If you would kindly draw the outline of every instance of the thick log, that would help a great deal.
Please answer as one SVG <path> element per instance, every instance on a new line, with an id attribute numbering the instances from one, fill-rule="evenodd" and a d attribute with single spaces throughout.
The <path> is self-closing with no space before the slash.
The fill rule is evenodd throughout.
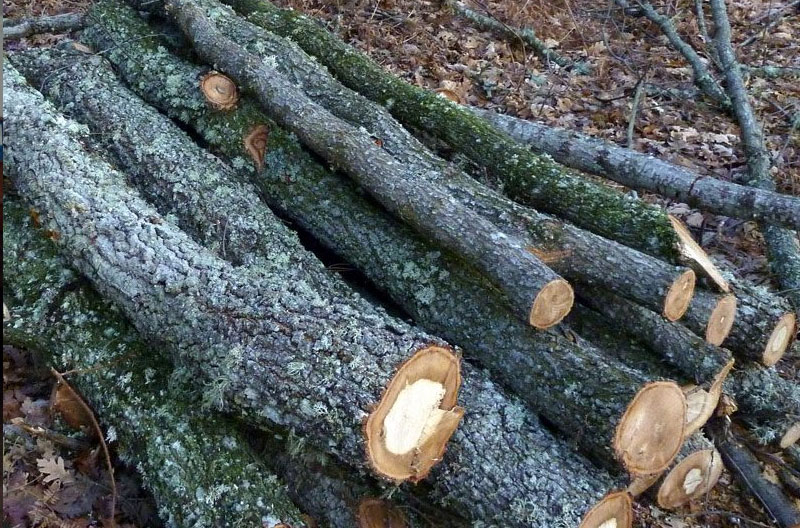
<path id="1" fill-rule="evenodd" d="M 516 315 L 536 328 L 547 328 L 557 323 L 568 313 L 573 301 L 572 287 L 526 249 L 521 241 L 502 232 L 497 227 L 462 204 L 440 186 L 430 183 L 377 146 L 368 133 L 338 119 L 289 82 L 270 61 L 262 61 L 225 36 L 193 0 L 171 0 L 166 3 L 168 13 L 183 30 L 199 55 L 218 66 L 254 95 L 276 121 L 299 137 L 305 145 L 332 164 L 342 169 L 386 208 L 438 244 L 458 254 L 492 280 L 503 292 Z"/>
<path id="2" fill-rule="evenodd" d="M 98 24 L 89 27 L 83 36 L 113 62 L 121 74 L 151 103 L 191 126 L 213 147 L 227 154 L 233 166 L 249 166 L 240 143 L 227 141 L 232 129 L 237 137 L 257 123 L 270 123 L 264 170 L 256 179 L 267 201 L 361 270 L 426 328 L 466 347 L 467 353 L 492 370 L 498 377 L 600 461 L 607 463 L 613 459 L 610 451 L 615 425 L 634 394 L 649 379 L 604 358 L 595 349 L 578 345 L 556 332 L 536 332 L 512 318 L 492 293 L 488 283 L 449 254 L 435 249 L 364 196 L 350 181 L 323 168 L 301 150 L 292 137 L 254 110 L 249 110 L 247 98 L 241 101 L 242 107 L 222 117 L 204 104 L 194 81 L 202 71 L 170 55 L 133 11 L 115 3 L 103 2 L 96 5 Z M 117 37 L 131 44 L 122 51 L 114 42 Z M 244 167 L 243 176 L 251 176 L 253 172 Z"/>
<path id="3" fill-rule="evenodd" d="M 627 491 L 620 491 L 611 493 L 596 504 L 586 515 L 582 521 L 579 528 L 605 528 L 609 527 L 624 528 L 631 528 L 634 517 L 631 496 Z"/>
<path id="4" fill-rule="evenodd" d="M 19 200 L 5 198 L 3 206 L 3 229 L 4 301 L 9 303 L 11 319 L 4 323 L 4 342 L 35 349 L 60 369 L 87 370 L 70 377 L 69 381 L 79 389 L 96 411 L 107 430 L 116 432 L 116 446 L 122 458 L 141 472 L 146 486 L 152 492 L 163 520 L 170 525 L 217 526 L 221 523 L 274 526 L 279 523 L 299 523 L 300 513 L 286 495 L 283 484 L 265 467 L 255 460 L 244 439 L 229 421 L 195 405 L 187 387 L 167 389 L 173 367 L 141 339 L 135 330 L 116 308 L 104 300 L 59 257 L 44 230 L 32 226 L 28 208 Z"/>
<path id="5" fill-rule="evenodd" d="M 600 175 L 634 189 L 645 189 L 713 213 L 736 218 L 766 222 L 792 229 L 800 229 L 800 198 L 767 190 L 736 184 L 697 174 L 688 169 L 633 150 L 620 147 L 615 144 L 566 130 L 473 107 L 473 111 L 513 138 L 527 145 L 536 153 L 550 155 L 559 163 L 584 172 Z"/>
<path id="6" fill-rule="evenodd" d="M 659 507 L 669 510 L 676 509 L 696 499 L 706 497 L 708 492 L 715 486 L 721 475 L 724 466 L 720 454 L 715 448 L 713 443 L 701 432 L 697 432 L 688 438 L 681 451 L 667 471 L 656 493 L 656 500 Z"/>
<path id="7" fill-rule="evenodd" d="M 410 169 L 436 184 L 443 186 L 458 200 L 497 226 L 501 231 L 522 241 L 528 250 L 545 262 L 552 269 L 569 280 L 602 285 L 655 310 L 674 321 L 684 313 L 692 294 L 694 279 L 690 270 L 676 267 L 533 210 L 519 205 L 482 185 L 452 164 L 447 164 L 428 150 L 395 120 L 384 108 L 348 89 L 331 76 L 329 72 L 290 41 L 274 35 L 241 19 L 229 8 L 214 0 L 196 0 L 198 4 L 224 34 L 249 52 L 274 62 L 278 70 L 315 101 L 335 115 L 353 125 L 366 129 L 372 137 L 379 138 L 382 148 Z"/>
<path id="8" fill-rule="evenodd" d="M 259 0 L 227 0 L 230 5 L 252 22 L 272 32 L 293 40 L 327 67 L 342 83 L 386 107 L 404 124 L 427 132 L 443 140 L 492 173 L 511 197 L 544 211 L 556 214 L 582 227 L 650 254 L 677 256 L 677 240 L 673 229 L 663 211 L 639 201 L 632 200 L 609 188 L 595 183 L 567 171 L 548 158 L 537 156 L 489 124 L 458 105 L 435 94 L 410 85 L 386 72 L 377 64 L 341 41 L 310 18 L 289 10 L 278 9 L 268 2 Z"/>
<path id="9" fill-rule="evenodd" d="M 13 183 L 40 210 L 48 228 L 58 233 L 60 250 L 109 298 L 113 298 L 144 335 L 168 349 L 199 384 L 205 382 L 209 400 L 253 424 L 269 425 L 269 419 L 308 438 L 309 442 L 355 468 L 367 466 L 362 423 L 390 380 L 395 369 L 416 350 L 445 345 L 365 303 L 347 303 L 336 297 L 333 285 L 326 296 L 319 295 L 306 284 L 292 284 L 260 267 L 234 269 L 199 247 L 124 186 L 124 178 L 105 163 L 84 153 L 78 140 L 80 127 L 60 116 L 5 63 L 6 117 L 17 131 L 7 144 L 7 155 L 17 169 Z M 534 415 L 505 395 L 481 372 L 465 364 L 461 400 L 471 412 L 454 437 L 429 483 L 432 498 L 457 507 L 472 519 L 506 519 L 510 509 L 519 513 L 510 523 L 521 527 L 526 514 L 533 523 L 571 522 L 613 481 L 542 429 Z M 496 491 L 489 495 L 482 492 L 489 486 Z"/>
<path id="10" fill-rule="evenodd" d="M 611 323 L 612 328 L 624 328 L 630 336 L 640 340 L 655 354 L 665 359 L 691 379 L 697 376 L 708 379 L 718 367 L 730 360 L 731 354 L 726 350 L 709 344 L 679 324 L 666 321 L 656 314 L 607 292 L 593 291 L 591 295 L 581 300 L 603 315 Z M 734 396 L 742 416 L 762 443 L 774 442 L 785 446 L 796 441 L 800 431 L 800 386 L 781 377 L 774 368 L 767 368 L 747 361 L 730 372 L 723 386 L 724 391 Z M 620 360 L 635 352 L 624 352 L 627 341 L 623 339 L 616 346 L 606 346 L 604 350 L 618 350 Z M 605 333 L 605 339 L 613 341 L 613 335 Z"/>

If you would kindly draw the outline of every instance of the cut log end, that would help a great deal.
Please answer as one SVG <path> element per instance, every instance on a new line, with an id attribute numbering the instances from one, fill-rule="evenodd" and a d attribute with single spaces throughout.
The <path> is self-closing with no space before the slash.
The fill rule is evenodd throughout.
<path id="1" fill-rule="evenodd" d="M 584 517 L 579 528 L 629 528 L 632 526 L 633 514 L 631 495 L 626 491 L 610 493 L 591 509 Z"/>
<path id="2" fill-rule="evenodd" d="M 662 471 L 651 475 L 637 476 L 633 478 L 626 490 L 633 498 L 637 497 L 646 491 L 658 481 L 664 473 Z"/>
<path id="3" fill-rule="evenodd" d="M 550 282 L 543 287 L 535 298 L 530 312 L 529 321 L 530 325 L 539 329 L 546 329 L 558 323 L 566 317 L 570 311 L 574 302 L 574 292 L 572 286 L 566 281 L 562 279 L 557 279 Z"/>
<path id="4" fill-rule="evenodd" d="M 684 389 L 687 403 L 687 419 L 686 428 L 684 432 L 684 437 L 688 437 L 696 431 L 703 427 L 713 414 L 717 406 L 722 395 L 723 384 L 734 364 L 734 360 L 730 360 L 714 378 L 708 390 L 692 386 Z"/>
<path id="5" fill-rule="evenodd" d="M 778 362 L 792 343 L 796 335 L 797 329 L 797 323 L 795 313 L 788 312 L 779 319 L 772 332 L 765 348 L 762 358 L 762 363 L 767 366 L 771 366 Z"/>
<path id="6" fill-rule="evenodd" d="M 669 289 L 665 298 L 663 314 L 669 321 L 675 321 L 681 318 L 685 313 L 693 297 L 696 279 L 695 273 L 691 270 L 685 270 L 673 283 Z"/>
<path id="7" fill-rule="evenodd" d="M 710 279 L 717 287 L 721 292 L 730 293 L 730 286 L 728 282 L 722 275 L 718 268 L 713 263 L 708 255 L 697 242 L 695 242 L 688 229 L 681 221 L 672 215 L 668 215 L 679 241 L 679 250 L 683 259 L 694 269 Z"/>
<path id="8" fill-rule="evenodd" d="M 269 128 L 265 125 L 258 125 L 251 130 L 244 138 L 244 146 L 246 151 L 253 161 L 259 173 L 264 166 L 264 161 L 267 149 L 269 133 Z"/>
<path id="9" fill-rule="evenodd" d="M 687 403 L 683 392 L 675 382 L 661 381 L 648 384 L 639 391 L 627 408 L 617 427 L 613 446 L 618 458 L 629 472 L 635 475 L 648 475 L 664 470 L 676 456 L 683 442 L 687 411 Z"/>
<path id="10" fill-rule="evenodd" d="M 792 446 L 800 440 L 800 422 L 797 422 L 789 428 L 785 434 L 780 438 L 779 445 L 781 449 L 785 449 Z"/>
<path id="11" fill-rule="evenodd" d="M 684 505 L 694 499 L 705 495 L 717 482 L 722 472 L 723 466 L 720 454 L 714 449 L 705 449 L 692 453 L 678 464 L 668 473 L 658 491 L 657 496 L 658 505 L 665 509 L 674 509 Z"/>
<path id="12" fill-rule="evenodd" d="M 408 480 L 415 482 L 425 478 L 433 466 L 441 460 L 447 443 L 463 415 L 464 410 L 455 405 L 461 381 L 460 372 L 460 358 L 449 348 L 430 346 L 419 351 L 401 366 L 385 390 L 380 402 L 367 419 L 364 430 L 367 448 L 367 457 L 374 470 L 383 477 L 398 482 Z"/>
<path id="13" fill-rule="evenodd" d="M 357 512 L 358 528 L 404 528 L 408 525 L 405 516 L 401 510 L 389 502 L 385 500 L 377 498 L 367 498 L 360 501 Z"/>
<path id="14" fill-rule="evenodd" d="M 724 295 L 713 309 L 706 327 L 705 340 L 709 343 L 716 346 L 720 346 L 728 335 L 733 325 L 736 313 L 737 302 L 735 295 Z"/>
<path id="15" fill-rule="evenodd" d="M 231 110 L 235 108 L 239 99 L 239 94 L 235 83 L 228 77 L 215 71 L 211 71 L 202 77 L 200 81 L 200 88 L 207 102 L 214 108 L 218 110 Z"/>

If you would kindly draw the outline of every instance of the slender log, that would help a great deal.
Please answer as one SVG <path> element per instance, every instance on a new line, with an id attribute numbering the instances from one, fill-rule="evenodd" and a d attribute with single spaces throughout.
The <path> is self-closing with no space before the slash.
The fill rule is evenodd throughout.
<path id="1" fill-rule="evenodd" d="M 703 337 L 709 343 L 719 347 L 728 337 L 735 322 L 737 314 L 737 297 L 732 294 L 724 294 L 718 295 L 698 288 L 686 312 L 682 322 L 697 335 Z"/>
<path id="2" fill-rule="evenodd" d="M 551 62 L 565 68 L 573 67 L 574 63 L 569 59 L 559 54 L 550 48 L 540 39 L 536 36 L 534 31 L 530 28 L 516 29 L 509 26 L 492 17 L 478 12 L 466 6 L 462 1 L 447 0 L 445 4 L 457 14 L 465 18 L 482 30 L 492 32 L 513 44 L 520 43 L 524 46 L 530 47 L 534 52 L 547 62 Z"/>
<path id="3" fill-rule="evenodd" d="M 377 64 L 341 41 L 310 18 L 288 10 L 279 9 L 268 2 L 259 0 L 226 0 L 239 12 L 252 22 L 272 32 L 293 40 L 322 63 L 346 86 L 385 106 L 404 124 L 430 133 L 462 152 L 475 163 L 486 168 L 495 176 L 509 196 L 544 211 L 556 214 L 584 228 L 650 254 L 676 256 L 677 250 L 676 236 L 664 213 L 656 208 L 628 198 L 613 190 L 566 171 L 550 159 L 536 155 L 464 108 L 435 94 L 410 85 L 386 72 Z"/>
<path id="4" fill-rule="evenodd" d="M 724 428 L 720 422 L 709 428 L 708 432 L 722 456 L 725 465 L 761 503 L 769 514 L 781 528 L 796 528 L 800 523 L 800 513 L 794 506 L 791 500 L 785 496 L 779 487 L 765 479 L 761 474 L 761 466 L 753 454 Z"/>
<path id="5" fill-rule="evenodd" d="M 77 138 L 81 128 L 57 115 L 6 62 L 4 76 L 7 117 L 17 132 L 7 145 L 9 157 L 17 170 L 13 183 L 45 213 L 44 223 L 59 235 L 61 250 L 110 298 L 114 299 L 143 333 L 173 352 L 197 383 L 205 381 L 212 400 L 256 425 L 272 421 L 293 429 L 346 464 L 365 468 L 366 447 L 361 424 L 390 381 L 393 371 L 415 350 L 447 357 L 444 345 L 365 303 L 353 304 L 318 295 L 306 285 L 292 284 L 260 267 L 234 270 L 196 245 L 125 187 L 122 176 L 102 162 L 83 153 Z M 458 429 L 430 483 L 431 497 L 456 506 L 472 519 L 507 519 L 509 509 L 528 516 L 532 523 L 575 522 L 577 513 L 613 482 L 543 430 L 533 415 L 503 393 L 481 372 L 465 365 L 462 400 L 470 409 L 469 419 Z M 522 516 L 514 516 L 510 525 L 527 525 Z M 490 495 L 480 492 L 488 485 L 496 492 Z M 520 497 L 527 497 L 524 505 L 513 502 Z"/>
<path id="6" fill-rule="evenodd" d="M 30 225 L 29 209 L 19 200 L 5 197 L 3 207 L 3 231 L 4 299 L 10 303 L 11 320 L 4 324 L 4 342 L 35 349 L 61 369 L 80 370 L 69 379 L 90 402 L 109 431 L 115 431 L 117 447 L 123 459 L 141 471 L 146 487 L 152 492 L 164 521 L 173 525 L 218 526 L 220 522 L 273 526 L 279 523 L 297 523 L 301 515 L 285 493 L 283 484 L 262 464 L 255 462 L 253 454 L 228 420 L 211 414 L 193 404 L 188 392 L 166 389 L 173 367 L 145 343 L 117 309 L 103 299 L 60 258 L 43 230 Z M 224 458 L 219 450 L 224 445 Z"/>
<path id="7" fill-rule="evenodd" d="M 659 194 L 717 214 L 749 220 L 761 221 L 793 229 L 800 229 L 800 198 L 771 191 L 732 183 L 697 174 L 686 168 L 628 149 L 574 132 L 473 107 L 473 111 L 513 138 L 531 147 L 534 152 L 551 156 L 558 162 L 574 169 L 603 176 L 631 188 L 648 190 Z"/>
<path id="8" fill-rule="evenodd" d="M 544 329 L 556 324 L 568 313 L 573 301 L 572 287 L 526 249 L 522 242 L 502 232 L 493 224 L 463 205 L 438 185 L 431 184 L 403 166 L 375 144 L 369 134 L 338 119 L 298 89 L 277 71 L 275 66 L 248 53 L 218 30 L 196 3 L 190 0 L 171 0 L 166 3 L 168 13 L 182 29 L 199 54 L 219 66 L 255 95 L 276 121 L 298 136 L 309 148 L 334 165 L 340 167 L 388 209 L 430 239 L 463 257 L 493 281 L 504 293 L 515 314 L 537 328 Z"/>
<path id="9" fill-rule="evenodd" d="M 759 188 L 774 191 L 775 185 L 770 172 L 771 160 L 765 144 L 762 128 L 749 102 L 748 95 L 731 42 L 731 29 L 724 0 L 711 0 L 710 4 L 715 28 L 714 43 L 716 47 L 725 81 L 726 93 L 730 97 L 732 111 L 740 128 L 740 135 L 747 160 L 749 180 L 748 185 Z M 796 232 L 767 223 L 762 225 L 762 230 L 767 247 L 767 254 L 773 271 L 777 277 L 780 285 L 796 309 L 800 309 L 800 242 Z"/>
<path id="10" fill-rule="evenodd" d="M 591 295 L 581 300 L 604 316 L 618 328 L 624 328 L 632 336 L 642 341 L 656 354 L 663 357 L 690 378 L 696 375 L 708 379 L 719 366 L 730 360 L 730 353 L 726 350 L 710 345 L 679 324 L 665 321 L 656 314 L 607 292 L 593 291 Z M 800 431 L 800 385 L 783 378 L 773 369 L 746 362 L 728 376 L 723 386 L 726 392 L 734 396 L 742 416 L 762 443 L 774 442 L 785 445 L 795 442 Z M 606 350 L 625 349 L 624 339 L 617 347 L 606 347 Z"/>
<path id="11" fill-rule="evenodd" d="M 445 187 L 455 198 L 497 226 L 501 231 L 522 241 L 528 249 L 557 273 L 570 280 L 602 285 L 665 315 L 669 320 L 676 320 L 684 313 L 693 291 L 694 276 L 687 270 L 676 267 L 522 206 L 485 187 L 455 166 L 447 164 L 428 150 L 395 120 L 384 108 L 346 88 L 319 64 L 290 41 L 271 34 L 241 19 L 229 8 L 214 0 L 196 0 L 222 32 L 249 52 L 274 62 L 279 71 L 322 106 L 338 117 L 356 126 L 365 128 L 374 137 L 379 138 L 383 148 L 404 165 L 434 183 Z"/>
<path id="12" fill-rule="evenodd" d="M 268 202 L 356 266 L 428 329 L 464 346 L 470 356 L 477 359 L 561 429 L 573 437 L 599 461 L 607 463 L 613 459 L 610 451 L 615 425 L 633 396 L 648 379 L 614 362 L 607 362 L 592 346 L 582 347 L 554 332 L 537 332 L 511 318 L 484 279 L 446 252 L 438 251 L 373 203 L 350 182 L 315 163 L 284 130 L 270 122 L 264 171 L 255 178 Z M 97 23 L 89 27 L 83 36 L 113 62 L 121 74 L 150 102 L 195 129 L 211 146 L 227 154 L 233 166 L 241 166 L 244 177 L 253 176 L 240 143 L 229 139 L 259 123 L 268 123 L 262 114 L 247 111 L 248 99 L 243 99 L 239 109 L 222 117 L 206 106 L 197 92 L 195 80 L 201 70 L 170 55 L 132 10 L 111 2 L 100 2 L 94 7 Z M 124 50 L 115 46 L 115 36 L 128 43 Z M 650 445 L 661 445 L 653 438 Z M 679 449 L 679 441 L 670 448 Z"/>
<path id="13" fill-rule="evenodd" d="M 83 27 L 85 23 L 84 15 L 80 13 L 67 13 L 63 14 L 48 16 L 28 17 L 4 20 L 3 27 L 3 38 L 7 40 L 18 40 L 35 34 L 44 33 L 61 33 L 74 31 Z"/>

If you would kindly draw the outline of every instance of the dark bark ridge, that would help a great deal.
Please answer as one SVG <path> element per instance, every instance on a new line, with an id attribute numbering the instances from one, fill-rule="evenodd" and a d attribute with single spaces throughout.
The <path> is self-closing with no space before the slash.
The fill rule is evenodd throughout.
<path id="1" fill-rule="evenodd" d="M 193 127 L 213 147 L 226 155 L 233 166 L 239 166 L 244 177 L 252 177 L 271 206 L 286 215 L 363 272 L 430 331 L 464 347 L 468 358 L 480 361 L 530 405 L 571 436 L 599 462 L 614 465 L 610 448 L 615 426 L 630 399 L 649 379 L 618 363 L 604 359 L 591 345 L 578 345 L 558 331 L 537 332 L 513 318 L 501 304 L 487 282 L 448 253 L 436 249 L 376 205 L 348 179 L 325 169 L 299 148 L 296 141 L 242 98 L 239 109 L 222 115 L 208 108 L 193 86 L 202 69 L 186 63 L 166 51 L 152 35 L 153 31 L 130 9 L 115 3 L 101 2 L 94 7 L 96 22 L 88 28 L 83 37 L 112 61 L 122 76 L 144 97 L 161 110 Z M 229 135 L 239 137 L 256 123 L 268 122 L 270 129 L 264 171 L 254 175 L 238 142 L 229 142 Z M 117 37 L 127 44 L 124 50 L 115 45 Z"/>
<path id="2" fill-rule="evenodd" d="M 690 296 L 681 297 L 681 288 L 691 281 L 686 269 L 676 267 L 612 241 L 582 230 L 555 218 L 519 205 L 477 182 L 453 164 L 448 164 L 430 152 L 394 119 L 384 108 L 345 87 L 320 65 L 292 42 L 272 34 L 240 18 L 229 8 L 214 0 L 198 0 L 197 3 L 221 31 L 248 51 L 274 63 L 278 70 L 316 102 L 338 117 L 356 126 L 365 128 L 373 137 L 380 138 L 383 149 L 426 179 L 447 189 L 456 199 L 494 224 L 502 231 L 517 238 L 557 273 L 570 280 L 602 285 L 666 315 L 673 321 L 683 314 Z"/>
<path id="3" fill-rule="evenodd" d="M 535 152 L 549 154 L 558 162 L 578 170 L 600 175 L 632 188 L 649 190 L 666 197 L 682 201 L 692 206 L 725 216 L 765 222 L 792 229 L 800 229 L 800 198 L 778 193 L 771 189 L 762 189 L 740 185 L 697 174 L 687 169 L 645 154 L 573 132 L 485 110 L 475 108 L 471 110 L 483 117 L 515 139 L 530 146 Z"/>
<path id="4" fill-rule="evenodd" d="M 513 198 L 558 215 L 582 227 L 650 254 L 676 256 L 677 238 L 663 211 L 639 201 L 632 200 L 609 188 L 589 181 L 565 170 L 547 157 L 538 156 L 465 109 L 433 93 L 414 87 L 383 71 L 381 67 L 334 36 L 310 18 L 288 10 L 282 10 L 263 0 L 227 0 L 230 5 L 252 22 L 268 30 L 297 42 L 305 51 L 319 60 L 344 84 L 383 105 L 404 124 L 429 132 L 455 147 L 473 161 L 496 175 L 504 191 Z"/>
<path id="5" fill-rule="evenodd" d="M 116 446 L 122 458 L 141 472 L 146 486 L 155 496 L 161 518 L 171 525 L 218 526 L 220 522 L 275 526 L 279 522 L 298 523 L 301 515 L 286 495 L 283 484 L 264 466 L 256 462 L 243 437 L 237 433 L 231 422 L 194 405 L 191 393 L 178 390 L 171 364 L 143 342 L 135 330 L 115 307 L 103 299 L 64 262 L 43 232 L 30 225 L 29 210 L 20 200 L 5 198 L 3 205 L 3 229 L 4 301 L 8 301 L 12 317 L 4 326 L 4 342 L 31 348 L 47 356 L 48 362 L 64 369 L 90 369 L 69 379 L 88 399 L 111 437 L 116 434 Z"/>
<path id="6" fill-rule="evenodd" d="M 396 365 L 417 349 L 437 342 L 365 303 L 352 305 L 319 295 L 306 284 L 290 284 L 260 268 L 236 271 L 196 245 L 126 187 L 123 176 L 103 162 L 82 152 L 80 127 L 58 115 L 7 63 L 4 70 L 7 118 L 17 131 L 7 144 L 9 159 L 19 171 L 13 183 L 41 211 L 47 226 L 60 234 L 60 250 L 109 298 L 115 300 L 141 332 L 174 353 L 179 365 L 192 374 L 210 403 L 218 403 L 253 424 L 269 424 L 270 420 L 296 431 L 344 463 L 365 467 L 361 425 L 369 406 L 377 400 Z M 612 480 L 544 431 L 532 414 L 500 392 L 484 373 L 465 366 L 461 401 L 471 409 L 430 480 L 432 497 L 457 507 L 474 519 L 504 519 L 510 510 L 535 522 L 575 522 L 588 503 L 612 485 Z M 488 486 L 497 491 L 489 496 L 480 492 Z"/>
<path id="7" fill-rule="evenodd" d="M 502 232 L 493 224 L 467 208 L 438 185 L 431 184 L 378 147 L 368 133 L 341 121 L 304 94 L 279 73 L 274 64 L 260 60 L 223 35 L 196 4 L 189 0 L 171 0 L 166 3 L 167 12 L 188 37 L 197 52 L 240 83 L 242 87 L 253 93 L 276 121 L 298 136 L 306 146 L 353 178 L 385 207 L 430 239 L 460 255 L 493 281 L 504 293 L 515 314 L 537 328 L 546 328 L 558 322 L 568 313 L 573 297 L 571 287 L 524 247 L 521 241 Z"/>

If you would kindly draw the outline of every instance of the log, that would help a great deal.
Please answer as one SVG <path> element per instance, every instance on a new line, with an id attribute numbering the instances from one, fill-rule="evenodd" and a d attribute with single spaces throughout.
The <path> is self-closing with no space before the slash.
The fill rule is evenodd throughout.
<path id="1" fill-rule="evenodd" d="M 645 189 L 661 195 L 716 214 L 737 218 L 766 222 L 792 229 L 800 229 L 800 198 L 767 190 L 737 184 L 697 174 L 688 169 L 633 150 L 620 147 L 612 143 L 569 131 L 479 108 L 472 108 L 473 112 L 482 117 L 516 140 L 527 145 L 538 154 L 548 154 L 557 162 L 580 171 L 603 176 L 633 189 Z"/>
<path id="2" fill-rule="evenodd" d="M 717 423 L 709 428 L 709 433 L 721 455 L 726 466 L 733 474 L 762 504 L 770 516 L 782 528 L 796 528 L 800 523 L 800 513 L 789 498 L 784 495 L 779 486 L 765 479 L 761 474 L 761 467 L 758 461 L 752 453 L 723 427 L 722 423 Z"/>
<path id="3" fill-rule="evenodd" d="M 341 168 L 386 208 L 434 242 L 458 254 L 488 277 L 504 294 L 516 315 L 536 328 L 544 329 L 556 324 L 568 313 L 573 301 L 572 287 L 526 249 L 521 241 L 504 233 L 454 198 L 440 186 L 432 184 L 401 164 L 378 146 L 366 131 L 360 130 L 338 119 L 289 82 L 270 61 L 262 61 L 225 36 L 193 0 L 171 0 L 166 2 L 167 12 L 182 29 L 199 55 L 218 66 L 253 94 L 277 122 L 298 136 L 305 145 L 333 165 Z"/>
<path id="4" fill-rule="evenodd" d="M 264 171 L 254 178 L 270 205 L 314 235 L 318 240 L 356 266 L 426 328 L 457 343 L 525 399 L 528 404 L 573 438 L 599 462 L 614 466 L 611 448 L 616 426 L 627 405 L 648 379 L 621 365 L 603 359 L 599 352 L 576 344 L 557 332 L 537 332 L 511 317 L 482 278 L 451 255 L 434 248 L 369 200 L 348 180 L 323 168 L 301 150 L 292 137 L 249 106 L 245 97 L 239 109 L 223 116 L 206 107 L 196 88 L 196 80 L 202 71 L 169 54 L 133 11 L 110 1 L 95 5 L 97 24 L 89 27 L 83 37 L 112 61 L 120 73 L 152 104 L 195 129 L 212 147 L 226 154 L 232 165 L 242 167 L 242 177 L 253 176 L 240 143 L 229 141 L 231 129 L 238 138 L 257 123 L 270 123 Z M 122 51 L 110 36 L 116 36 L 131 44 Z M 680 440 L 673 436 L 675 443 L 669 446 L 677 452 Z M 654 438 L 649 445 L 661 445 Z"/>
<path id="5" fill-rule="evenodd" d="M 66 13 L 57 15 L 33 17 L 24 17 L 5 20 L 3 26 L 3 37 L 7 40 L 18 40 L 35 34 L 44 33 L 61 33 L 70 32 L 82 28 L 85 24 L 84 14 L 79 13 Z"/>
<path id="6" fill-rule="evenodd" d="M 236 432 L 229 420 L 212 414 L 194 404 L 187 387 L 167 391 L 174 368 L 155 349 L 144 343 L 133 327 L 115 307 L 103 299 L 58 256 L 45 231 L 32 226 L 28 208 L 20 200 L 6 197 L 3 204 L 3 229 L 4 301 L 8 301 L 11 319 L 4 323 L 3 342 L 32 349 L 44 355 L 49 363 L 61 369 L 88 370 L 70 377 L 70 381 L 88 400 L 109 432 L 116 431 L 116 446 L 122 459 L 141 471 L 145 485 L 155 498 L 161 518 L 169 524 L 205 527 L 219 526 L 219 522 L 274 526 L 279 523 L 296 523 L 300 521 L 300 513 L 286 495 L 283 484 L 263 465 L 256 462 L 243 437 Z"/>
<path id="7" fill-rule="evenodd" d="M 627 491 L 620 491 L 611 493 L 598 502 L 586 515 L 582 521 L 579 528 L 631 528 L 633 521 L 633 510 L 631 496 Z"/>
<path id="8" fill-rule="evenodd" d="M 543 211 L 553 213 L 593 232 L 656 256 L 667 255 L 676 258 L 678 242 L 674 231 L 663 211 L 639 201 L 632 200 L 605 186 L 597 184 L 567 171 L 548 158 L 534 155 L 525 147 L 460 106 L 435 94 L 410 85 L 384 71 L 381 67 L 334 36 L 310 18 L 292 11 L 279 9 L 268 2 L 259 0 L 226 0 L 228 4 L 250 21 L 270 31 L 294 41 L 323 64 L 346 86 L 385 106 L 400 121 L 410 127 L 425 131 L 449 144 L 495 176 L 505 192 L 511 197 Z"/>
<path id="9" fill-rule="evenodd" d="M 663 358 L 691 379 L 697 375 L 706 380 L 730 360 L 730 353 L 726 350 L 710 345 L 681 325 L 664 320 L 656 314 L 607 292 L 592 291 L 590 296 L 580 298 L 583 302 L 603 315 L 609 322 L 612 328 L 623 328 L 633 337 L 641 341 L 655 354 Z M 784 447 L 797 441 L 800 431 L 800 385 L 782 378 L 774 368 L 765 368 L 749 361 L 732 370 L 722 386 L 726 392 L 734 396 L 742 416 L 762 443 L 778 443 Z M 625 340 L 620 340 L 616 346 L 605 346 L 606 350 L 624 350 L 627 345 Z M 621 359 L 635 352 L 619 352 Z M 610 334 L 606 333 L 606 339 L 614 339 Z"/>
<path id="10" fill-rule="evenodd" d="M 623 295 L 664 314 L 671 320 L 677 320 L 685 311 L 693 291 L 694 276 L 688 269 L 676 267 L 533 210 L 519 205 L 482 185 L 455 166 L 447 164 L 428 150 L 397 122 L 383 107 L 364 98 L 342 85 L 320 65 L 291 42 L 271 34 L 241 19 L 229 8 L 214 0 L 197 0 L 197 4 L 209 15 L 222 33 L 249 52 L 274 62 L 277 69 L 316 102 L 351 125 L 365 128 L 372 137 L 380 138 L 381 147 L 406 166 L 432 182 L 446 188 L 455 198 L 494 224 L 503 232 L 521 240 L 526 248 L 559 274 L 570 280 L 596 284 L 619 291 Z"/>
<path id="11" fill-rule="evenodd" d="M 681 507 L 694 500 L 706 497 L 708 492 L 716 485 L 724 468 L 720 454 L 715 448 L 713 443 L 701 432 L 697 432 L 687 439 L 680 453 L 666 473 L 656 493 L 656 500 L 659 507 L 668 510 L 673 510 Z"/>
<path id="12" fill-rule="evenodd" d="M 357 469 L 375 466 L 388 472 L 381 460 L 368 461 L 363 423 L 398 369 L 416 350 L 433 360 L 425 374 L 440 379 L 433 371 L 454 357 L 445 344 L 392 318 L 367 303 L 346 302 L 336 295 L 335 284 L 322 296 L 305 284 L 291 283 L 261 267 L 235 269 L 198 246 L 125 186 L 123 176 L 100 160 L 86 155 L 78 141 L 81 127 L 59 116 L 6 62 L 3 75 L 7 118 L 17 132 L 7 141 L 7 155 L 16 169 L 14 184 L 41 211 L 44 224 L 58 234 L 60 250 L 109 298 L 116 302 L 142 333 L 168 350 L 193 377 L 194 383 L 204 383 L 208 400 L 255 425 L 268 426 L 271 420 L 306 437 L 311 444 Z M 460 400 L 471 409 L 428 484 L 432 499 L 456 507 L 471 519 L 506 519 L 508 525 L 523 526 L 524 514 L 534 523 L 571 522 L 614 481 L 548 434 L 529 411 L 503 393 L 479 370 L 463 365 L 464 386 Z M 420 454 L 410 477 L 420 476 L 433 463 Z M 511 507 L 521 515 L 509 521 L 506 517 Z M 441 409 L 458 416 L 460 408 Z M 488 495 L 482 492 L 489 486 L 496 492 Z M 275 248 L 284 254 L 292 248 Z"/>

